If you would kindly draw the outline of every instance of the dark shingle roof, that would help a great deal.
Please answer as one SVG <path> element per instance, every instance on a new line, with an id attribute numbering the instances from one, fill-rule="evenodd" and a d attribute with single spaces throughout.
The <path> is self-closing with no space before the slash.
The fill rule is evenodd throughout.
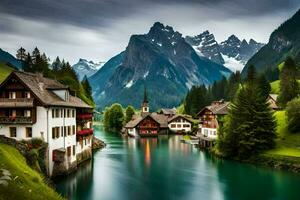
<path id="1" fill-rule="evenodd" d="M 212 105 L 204 107 L 197 115 L 198 116 L 206 109 L 210 110 L 213 114 L 218 115 L 226 115 L 228 113 L 228 109 L 230 104 L 230 102 L 223 102 L 221 103 L 213 103 Z"/>
<path id="2" fill-rule="evenodd" d="M 140 115 L 134 115 L 131 121 L 128 122 L 125 126 L 125 128 L 133 128 L 137 126 L 141 121 L 148 117 L 150 117 L 159 124 L 161 128 L 167 128 L 168 126 L 168 120 L 167 116 L 161 114 L 153 113 L 149 113 L 142 116 Z"/>
<path id="3" fill-rule="evenodd" d="M 93 108 L 87 104 L 77 97 L 73 96 L 70 95 L 69 101 L 65 101 L 52 92 L 52 90 L 69 89 L 68 87 L 62 84 L 55 80 L 43 77 L 42 75 L 24 72 L 15 71 L 11 73 L 14 75 L 22 81 L 34 94 L 44 105 L 49 106 L 63 106 L 72 107 L 89 108 Z"/>
<path id="4" fill-rule="evenodd" d="M 171 109 L 167 108 L 162 108 L 159 113 L 167 115 L 176 115 L 177 110 L 174 108 Z"/>

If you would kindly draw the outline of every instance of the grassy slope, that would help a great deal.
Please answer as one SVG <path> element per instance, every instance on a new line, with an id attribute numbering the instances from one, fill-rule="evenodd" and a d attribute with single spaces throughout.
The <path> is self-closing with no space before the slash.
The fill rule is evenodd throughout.
<path id="1" fill-rule="evenodd" d="M 13 69 L 9 67 L 2 63 L 0 63 L 0 83 L 10 74 Z"/>
<path id="2" fill-rule="evenodd" d="M 293 157 L 300 157 L 300 133 L 293 133 L 293 134 L 288 131 L 287 126 L 285 111 L 279 111 L 275 113 L 275 114 L 277 121 L 278 124 L 277 129 L 278 138 L 276 140 L 276 148 L 265 152 L 266 155 L 274 156 L 275 155 Z"/>
<path id="3" fill-rule="evenodd" d="M 280 88 L 280 80 L 277 80 L 271 83 L 271 93 L 278 94 L 279 94 Z M 300 80 L 298 80 L 299 86 L 300 84 Z"/>
<path id="4" fill-rule="evenodd" d="M 13 200 L 14 199 L 28 199 L 32 200 L 43 199 L 51 199 L 56 200 L 63 199 L 62 197 L 44 183 L 43 178 L 40 174 L 29 167 L 26 163 L 25 159 L 14 147 L 0 143 L 0 169 L 5 169 L 10 170 L 12 180 L 9 180 L 9 185 L 7 186 L 0 185 L 0 200 L 9 199 Z M 2 175 L 2 171 L 0 170 L 0 179 Z"/>

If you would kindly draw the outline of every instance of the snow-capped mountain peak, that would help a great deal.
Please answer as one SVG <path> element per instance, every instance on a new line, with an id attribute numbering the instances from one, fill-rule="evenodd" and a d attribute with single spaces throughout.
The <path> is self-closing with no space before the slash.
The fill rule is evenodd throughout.
<path id="1" fill-rule="evenodd" d="M 85 59 L 80 58 L 78 62 L 71 67 L 74 69 L 78 76 L 79 80 L 82 80 L 84 77 L 85 76 L 89 77 L 96 73 L 105 63 L 106 62 L 98 62 L 96 63 L 92 61 L 87 61 L 89 60 Z"/>
<path id="2" fill-rule="evenodd" d="M 248 43 L 245 39 L 241 40 L 233 34 L 226 40 L 220 43 L 216 42 L 214 35 L 208 31 L 204 31 L 204 32 L 196 36 L 190 37 L 192 36 L 186 36 L 185 40 L 192 46 L 199 55 L 207 58 L 219 64 L 221 64 L 233 71 L 237 71 L 237 70 L 241 71 L 246 63 L 264 44 L 259 43 L 252 39 Z"/>

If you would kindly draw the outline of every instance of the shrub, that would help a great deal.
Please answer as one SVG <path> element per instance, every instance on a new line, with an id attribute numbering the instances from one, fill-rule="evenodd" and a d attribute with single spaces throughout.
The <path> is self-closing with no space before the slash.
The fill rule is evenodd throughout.
<path id="1" fill-rule="evenodd" d="M 289 131 L 293 133 L 298 132 L 300 131 L 300 98 L 296 98 L 288 103 L 286 111 L 287 111 L 288 127 Z"/>

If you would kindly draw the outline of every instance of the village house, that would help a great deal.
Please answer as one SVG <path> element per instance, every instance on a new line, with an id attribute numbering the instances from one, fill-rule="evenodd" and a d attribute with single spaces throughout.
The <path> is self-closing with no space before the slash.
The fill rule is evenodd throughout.
<path id="1" fill-rule="evenodd" d="M 220 119 L 228 113 L 228 108 L 230 103 L 223 100 L 219 100 L 221 101 L 215 101 L 209 106 L 204 107 L 197 115 L 199 119 L 199 127 L 197 132 L 197 136 L 201 138 L 207 138 L 207 140 L 215 140 L 217 137 L 217 130 L 219 125 Z"/>
<path id="2" fill-rule="evenodd" d="M 277 100 L 278 100 L 278 95 L 276 94 L 269 94 L 267 98 L 267 101 L 272 109 L 275 110 L 275 111 L 280 109 L 280 106 L 279 108 Z"/>
<path id="3" fill-rule="evenodd" d="M 192 125 L 192 121 L 185 116 L 181 115 L 176 115 L 176 109 L 162 109 L 158 112 L 149 113 L 149 104 L 146 91 L 145 89 L 141 110 L 141 114 L 134 115 L 131 120 L 126 124 L 124 128 L 126 133 L 131 136 L 136 137 L 156 136 L 165 134 L 169 134 L 169 130 L 176 132 L 191 132 Z"/>
<path id="4" fill-rule="evenodd" d="M 48 144 L 47 160 L 45 162 L 47 166 L 47 172 L 49 176 L 54 176 L 75 169 L 80 161 L 86 159 L 91 153 L 93 132 L 92 125 L 92 108 L 77 97 L 71 95 L 69 88 L 52 79 L 46 78 L 40 74 L 36 74 L 14 71 L 0 84 L 0 135 L 19 140 L 29 140 L 33 138 L 39 138 Z"/>

